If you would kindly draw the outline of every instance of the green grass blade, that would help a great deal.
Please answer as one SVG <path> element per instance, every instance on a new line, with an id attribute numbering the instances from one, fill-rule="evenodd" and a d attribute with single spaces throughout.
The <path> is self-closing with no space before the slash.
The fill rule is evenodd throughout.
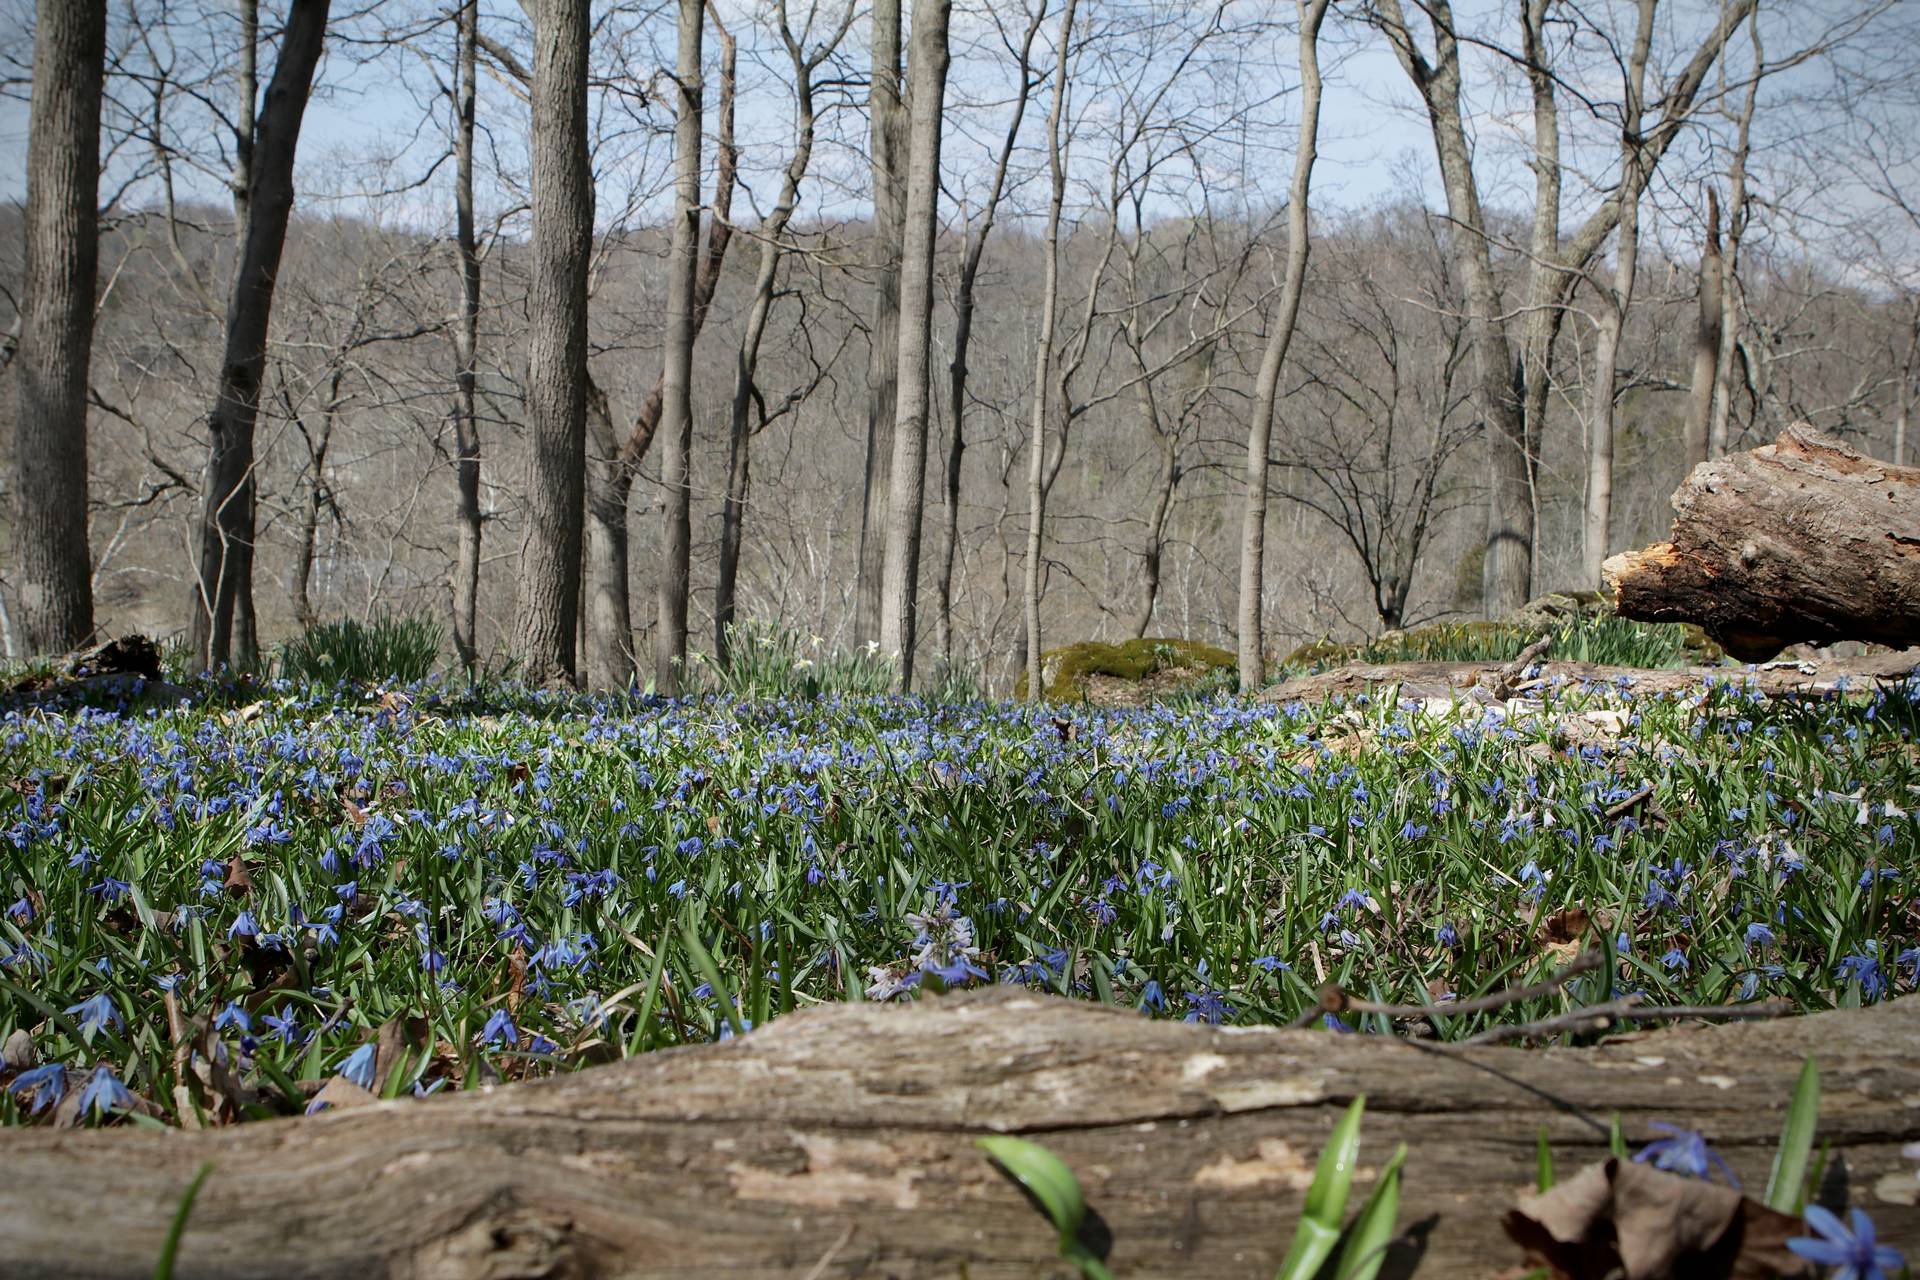
<path id="1" fill-rule="evenodd" d="M 184 1193 L 174 1214 L 153 1273 L 153 1280 L 171 1280 L 179 1248 L 193 1205 L 202 1186 L 214 1167 L 212 1162 L 202 1164 Z"/>
<path id="2" fill-rule="evenodd" d="M 1808 1166 L 1817 1125 L 1820 1100 L 1819 1073 L 1815 1057 L 1809 1054 L 1799 1076 L 1774 1159 L 1764 1199 L 1766 1206 L 1794 1216 L 1800 1212 L 1806 1186 Z"/>
<path id="3" fill-rule="evenodd" d="M 1277 1280 L 1311 1280 L 1338 1242 L 1358 1153 L 1365 1098 L 1357 1096 L 1334 1130 L 1322 1152 L 1291 1247 L 1277 1275 Z"/>
<path id="4" fill-rule="evenodd" d="M 1554 1186 L 1556 1179 L 1553 1159 L 1549 1143 L 1549 1137 L 1547 1127 L 1543 1125 L 1538 1130 L 1536 1150 L 1536 1191 L 1543 1194 Z"/>
<path id="5" fill-rule="evenodd" d="M 734 1003 L 732 995 L 713 958 L 700 940 L 696 930 L 689 925 L 682 928 L 682 939 L 697 972 L 711 986 L 725 1020 L 735 1036 L 743 1036 L 747 1030 Z"/>
<path id="6" fill-rule="evenodd" d="M 1407 1144 L 1401 1143 L 1381 1173 L 1349 1232 L 1336 1269 L 1337 1280 L 1374 1280 L 1385 1260 L 1387 1247 L 1394 1237 L 1400 1198 L 1400 1172 L 1408 1152 Z"/>
<path id="7" fill-rule="evenodd" d="M 1111 1274 L 1101 1260 L 1080 1243 L 1079 1234 L 1086 1215 L 1084 1191 L 1069 1166 L 1047 1147 L 1015 1137 L 990 1136 L 977 1139 L 976 1144 L 999 1166 L 1023 1186 L 1037 1200 L 1058 1232 L 1058 1256 L 1074 1263 L 1088 1280 L 1111 1280 Z"/>

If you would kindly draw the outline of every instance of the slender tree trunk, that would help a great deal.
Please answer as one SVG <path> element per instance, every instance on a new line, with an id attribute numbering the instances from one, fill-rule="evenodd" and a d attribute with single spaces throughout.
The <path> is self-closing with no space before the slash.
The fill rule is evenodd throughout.
<path id="1" fill-rule="evenodd" d="M 1069 75 L 1069 51 L 1077 0 L 1067 0 L 1061 14 L 1052 102 L 1047 121 L 1047 151 L 1050 191 L 1043 248 L 1044 270 L 1031 399 L 1028 446 L 1026 558 L 1023 585 L 1027 697 L 1037 702 L 1046 696 L 1042 676 L 1040 606 L 1041 602 L 1048 408 L 1053 379 L 1054 337 L 1059 289 L 1060 225 L 1066 189 L 1066 171 L 1061 134 Z"/>
<path id="2" fill-rule="evenodd" d="M 1302 111 L 1288 206 L 1288 256 L 1282 292 L 1255 383 L 1244 474 L 1243 522 L 1238 603 L 1238 670 L 1242 691 L 1253 692 L 1265 683 L 1263 620 L 1262 615 L 1270 445 L 1280 377 L 1296 324 L 1310 251 L 1310 197 L 1312 172 L 1317 153 L 1317 127 L 1322 93 L 1317 41 L 1328 5 L 1326 0 L 1299 0 L 1299 47 Z"/>
<path id="3" fill-rule="evenodd" d="M 15 393 L 13 538 L 20 638 L 28 653 L 75 649 L 87 643 L 94 629 L 87 522 L 87 404 L 98 257 L 97 196 L 106 21 L 105 0 L 58 0 L 37 5 L 24 223 L 24 266 L 14 367 Z"/>
<path id="4" fill-rule="evenodd" d="M 1142 553 L 1143 593 L 1141 607 L 1129 630 L 1134 638 L 1145 638 L 1151 625 L 1161 585 L 1162 567 L 1167 523 L 1179 474 L 1173 432 L 1157 433 L 1159 458 L 1152 490 L 1153 504 L 1147 519 L 1147 534 Z M 1145 397 L 1147 385 L 1143 379 L 1139 393 Z"/>
<path id="5" fill-rule="evenodd" d="M 631 496 L 639 470 L 660 425 L 665 397 L 665 361 L 622 442 L 614 429 L 611 402 L 588 374 L 589 423 L 587 576 L 586 609 L 590 681 L 595 688 L 627 688 L 638 679 L 629 570 Z M 704 326 L 732 238 L 731 204 L 737 182 L 737 150 L 734 144 L 735 42 L 713 13 L 708 13 L 722 44 L 716 176 L 698 282 L 695 289 L 693 333 L 696 341 Z"/>
<path id="6" fill-rule="evenodd" d="M 888 534 L 887 507 L 897 413 L 902 264 L 908 123 L 901 86 L 902 0 L 873 0 L 869 104 L 873 218 L 868 254 L 875 289 L 869 326 L 868 429 L 856 589 L 854 639 L 861 646 L 879 638 L 885 545 Z"/>
<path id="7" fill-rule="evenodd" d="M 460 273 L 460 310 L 454 331 L 455 373 L 456 515 L 457 545 L 452 577 L 453 642 L 463 669 L 471 679 L 478 666 L 477 605 L 482 543 L 482 519 L 480 507 L 481 444 L 477 411 L 477 347 L 481 281 L 481 265 L 474 218 L 474 153 L 476 98 L 478 0 L 464 0 L 459 10 L 455 77 L 456 243 Z"/>
<path id="8" fill-rule="evenodd" d="M 671 697 L 680 693 L 687 655 L 688 606 L 690 582 L 692 413 L 691 386 L 695 300 L 699 262 L 702 72 L 703 0 L 679 0 L 678 48 L 676 72 L 678 106 L 675 131 L 675 207 L 666 286 L 665 355 L 661 422 L 665 436 L 661 478 L 665 489 L 664 561 L 659 578 L 655 638 L 655 685 L 660 693 Z"/>
<path id="9" fill-rule="evenodd" d="M 1720 244 L 1720 213 L 1717 187 L 1709 186 L 1707 224 L 1699 272 L 1693 368 L 1683 440 L 1687 472 L 1708 459 L 1708 443 L 1715 393 L 1715 380 L 1721 341 L 1723 263 Z"/>
<path id="10" fill-rule="evenodd" d="M 794 77 L 796 108 L 796 147 L 784 172 L 781 191 L 776 206 L 761 229 L 761 252 L 747 324 L 736 354 L 735 383 L 730 407 L 728 477 L 723 507 L 721 554 L 715 594 L 715 656 L 722 668 L 729 662 L 730 630 L 736 614 L 738 568 L 744 536 L 752 431 L 749 420 L 759 351 L 772 310 L 778 267 L 785 251 L 783 240 L 810 162 L 816 126 L 812 76 L 816 69 L 837 47 L 851 21 L 851 7 L 839 28 L 809 56 L 790 30 L 782 10 L 780 30 Z"/>
<path id="11" fill-rule="evenodd" d="M 910 77 L 914 95 L 908 147 L 900 304 L 898 394 L 888 500 L 879 645 L 883 651 L 897 656 L 901 691 L 911 688 L 917 585 L 924 502 L 934 265 L 938 226 L 939 169 L 945 89 L 949 60 L 948 38 L 952 0 L 915 0 Z"/>
<path id="12" fill-rule="evenodd" d="M 528 500 L 528 529 L 519 571 L 516 650 L 526 682 L 536 685 L 577 684 L 576 645 L 582 562 L 586 415 L 587 285 L 594 215 L 594 187 L 588 167 L 587 87 L 591 0 L 541 0 L 535 13 L 535 61 L 532 84 L 532 276 L 529 304 L 527 402 L 532 451 Z"/>
<path id="13" fill-rule="evenodd" d="M 1740 339 L 1740 306 L 1739 253 L 1748 218 L 1746 185 L 1751 128 L 1757 100 L 1763 56 L 1757 24 L 1751 33 L 1754 52 L 1754 73 L 1736 121 L 1736 138 L 1728 176 L 1727 234 L 1721 265 L 1721 313 L 1718 358 L 1715 368 L 1713 398 L 1708 435 L 1709 458 L 1725 457 L 1731 447 L 1730 430 L 1733 358 Z"/>
<path id="14" fill-rule="evenodd" d="M 1031 52 L 1045 14 L 1045 5 L 1036 6 L 1025 31 L 1018 61 L 1019 86 L 979 224 L 969 240 L 955 292 L 955 325 L 952 360 L 949 365 L 949 437 L 944 479 L 942 561 L 936 576 L 937 646 L 944 661 L 952 661 L 952 597 L 954 569 L 959 547 L 959 511 L 965 448 L 966 388 L 977 278 L 986 243 L 993 229 L 1006 184 L 1010 162 L 1032 93 Z"/>
<path id="15" fill-rule="evenodd" d="M 1910 301 L 1909 344 L 1901 367 L 1892 443 L 1892 461 L 1899 466 L 1906 465 L 1911 415 L 1916 394 L 1920 394 L 1920 295 Z"/>
<path id="16" fill-rule="evenodd" d="M 587 547 L 585 619 L 588 638 L 588 684 L 595 689 L 627 689 L 639 675 L 631 610 L 629 513 L 636 468 L 624 465 L 609 400 L 597 383 L 589 380 L 587 388 Z"/>
<path id="17" fill-rule="evenodd" d="M 326 29 L 330 0 L 291 0 L 278 58 L 252 138 L 244 203 L 244 228 L 228 311 L 224 348 L 214 404 L 208 419 L 210 457 L 201 517 L 199 570 L 191 636 L 197 660 L 206 668 L 236 662 L 245 669 L 258 665 L 258 645 L 253 623 L 252 570 L 255 517 L 255 465 L 253 446 L 275 285 L 294 199 L 293 169 L 300 129 Z"/>
<path id="18" fill-rule="evenodd" d="M 1621 150 L 1620 209 L 1614 282 L 1603 296 L 1589 406 L 1589 451 L 1583 542 L 1582 587 L 1598 588 L 1610 538 L 1613 494 L 1616 386 L 1619 348 L 1633 296 L 1638 254 L 1639 208 L 1644 181 L 1641 134 L 1646 72 L 1657 0 L 1638 0 L 1636 34 L 1626 71 Z"/>
<path id="19" fill-rule="evenodd" d="M 1567 300 L 1579 277 L 1561 267 L 1561 209 L 1563 178 L 1556 76 L 1550 64 L 1546 22 L 1556 0 L 1526 0 L 1521 9 L 1523 48 L 1533 114 L 1532 166 L 1535 174 L 1535 196 L 1522 317 L 1519 380 L 1521 444 L 1518 456 L 1525 470 L 1527 593 L 1530 597 L 1539 526 L 1538 460 L 1551 391 L 1553 352 L 1565 318 Z M 1509 448 L 1498 456 L 1511 469 L 1517 456 Z M 1512 492 L 1518 472 L 1508 475 L 1507 492 Z"/>

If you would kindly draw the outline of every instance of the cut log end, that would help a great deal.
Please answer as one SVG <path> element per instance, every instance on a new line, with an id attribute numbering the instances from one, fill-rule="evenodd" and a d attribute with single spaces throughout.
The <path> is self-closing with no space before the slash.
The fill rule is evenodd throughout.
<path id="1" fill-rule="evenodd" d="M 1920 469 L 1884 464 L 1804 425 L 1789 428 L 1772 444 L 1697 466 L 1672 497 L 1676 516 L 1669 541 L 1609 558 L 1602 571 L 1620 616 L 1641 621 L 1695 623 L 1740 661 L 1763 662 L 1794 643 L 1825 645 L 1849 639 L 1902 649 L 1920 642 Z"/>

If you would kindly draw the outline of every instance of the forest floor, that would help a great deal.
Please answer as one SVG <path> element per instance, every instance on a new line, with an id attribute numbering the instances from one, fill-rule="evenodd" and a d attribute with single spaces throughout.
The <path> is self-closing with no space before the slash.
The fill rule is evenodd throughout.
<path id="1" fill-rule="evenodd" d="M 1664 1006 L 1777 1002 L 1804 1011 L 1869 1004 L 1913 988 L 1920 968 L 1920 681 L 1873 684 L 1808 698 L 1767 698 L 1735 669 L 1643 696 L 1613 680 L 1544 682 L 1519 699 L 1188 699 L 1139 708 L 938 702 L 892 697 L 604 699 L 415 688 L 190 685 L 187 700 L 17 705 L 5 713 L 0 924 L 0 1121 L 213 1123 L 549 1074 L 671 1046 L 724 1039 L 808 1004 L 911 999 L 926 989 L 1014 983 L 1191 1022 L 1405 1032 L 1408 1018 L 1315 1012 L 1327 983 L 1368 1002 L 1436 1006 L 1419 1033 L 1451 1042 L 1625 996 Z M 1524 1001 L 1448 1016 L 1445 1005 L 1540 980 L 1591 949 L 1600 967 Z"/>

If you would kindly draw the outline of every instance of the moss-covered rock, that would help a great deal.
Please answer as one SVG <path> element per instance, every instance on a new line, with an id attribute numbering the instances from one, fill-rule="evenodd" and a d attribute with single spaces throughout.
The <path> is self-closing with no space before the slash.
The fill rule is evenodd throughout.
<path id="1" fill-rule="evenodd" d="M 1113 643 L 1091 641 L 1044 650 L 1040 658 L 1044 698 L 1055 701 L 1092 701 L 1110 703 L 1136 703 L 1188 689 L 1210 679 L 1219 680 L 1237 670 L 1235 656 L 1217 647 L 1183 639 L 1145 638 Z M 1027 697 L 1027 676 L 1023 671 L 1016 680 L 1015 696 Z"/>

